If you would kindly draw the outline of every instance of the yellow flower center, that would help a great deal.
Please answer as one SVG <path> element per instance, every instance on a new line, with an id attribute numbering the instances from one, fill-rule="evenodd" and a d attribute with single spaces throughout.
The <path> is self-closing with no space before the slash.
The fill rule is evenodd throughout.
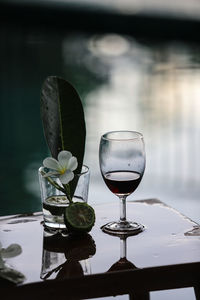
<path id="1" fill-rule="evenodd" d="M 65 170 L 67 169 L 63 168 L 59 170 L 60 174 L 62 175 L 67 171 Z"/>

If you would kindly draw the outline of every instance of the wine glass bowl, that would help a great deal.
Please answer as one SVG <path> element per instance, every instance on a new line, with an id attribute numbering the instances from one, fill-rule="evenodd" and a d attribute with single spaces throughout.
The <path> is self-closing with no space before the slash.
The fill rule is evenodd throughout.
<path id="1" fill-rule="evenodd" d="M 103 134 L 101 138 L 99 150 L 99 160 L 101 173 L 104 181 L 111 192 L 120 198 L 120 220 L 115 222 L 111 222 L 103 226 L 102 230 L 108 233 L 116 235 L 123 235 L 121 234 L 134 235 L 144 230 L 144 226 L 135 222 L 129 221 L 126 220 L 126 198 L 136 190 L 143 176 L 145 168 L 145 150 L 143 136 L 141 133 L 133 131 L 114 131 Z"/>

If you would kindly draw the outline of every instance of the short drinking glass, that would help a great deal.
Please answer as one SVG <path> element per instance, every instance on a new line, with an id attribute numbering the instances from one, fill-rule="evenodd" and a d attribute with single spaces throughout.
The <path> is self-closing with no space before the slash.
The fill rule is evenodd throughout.
<path id="1" fill-rule="evenodd" d="M 43 212 L 44 222 L 45 227 L 56 229 L 67 229 L 64 220 L 64 213 L 66 208 L 69 204 L 69 200 L 68 200 L 66 195 L 62 192 L 53 186 L 42 174 L 44 171 L 44 167 L 39 167 L 39 177 L 41 196 Z M 90 176 L 90 172 L 88 166 L 82 165 L 82 169 L 80 174 L 74 174 L 74 179 L 77 183 L 73 198 L 73 202 L 86 202 L 87 204 L 88 198 L 88 193 Z M 60 179 L 52 174 L 51 179 L 60 184 Z"/>

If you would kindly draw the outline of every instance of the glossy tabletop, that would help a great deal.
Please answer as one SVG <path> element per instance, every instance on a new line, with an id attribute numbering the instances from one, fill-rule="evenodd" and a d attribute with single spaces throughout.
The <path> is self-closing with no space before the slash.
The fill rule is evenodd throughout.
<path id="1" fill-rule="evenodd" d="M 43 228 L 42 221 L 42 213 L 37 213 L 33 215 L 11 216 L 0 218 L 0 226 L 1 246 L 5 249 L 14 244 L 20 245 L 18 253 L 8 256 L 4 260 L 6 266 L 18 271 L 24 275 L 23 284 L 57 278 L 63 279 L 82 276 L 84 274 L 91 274 L 104 273 L 108 271 L 142 268 L 179 264 L 200 262 L 200 234 L 199 225 L 182 215 L 178 212 L 159 201 L 154 199 L 149 200 L 137 201 L 127 203 L 127 218 L 144 224 L 145 230 L 139 234 L 126 239 L 113 236 L 103 233 L 100 227 L 107 222 L 117 219 L 119 211 L 118 203 L 112 203 L 95 206 L 96 218 L 96 222 L 90 234 L 81 238 L 74 237 L 70 237 L 65 234 L 49 232 Z"/>

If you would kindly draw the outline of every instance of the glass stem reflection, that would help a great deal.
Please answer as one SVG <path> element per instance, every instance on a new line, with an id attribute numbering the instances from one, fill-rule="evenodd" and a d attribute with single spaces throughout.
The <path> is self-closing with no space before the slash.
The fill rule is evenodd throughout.
<path id="1" fill-rule="evenodd" d="M 126 242 L 126 238 L 120 238 L 120 258 L 123 259 L 121 258 L 126 258 L 127 252 Z"/>
<path id="2" fill-rule="evenodd" d="M 123 223 L 126 221 L 126 196 L 121 196 L 119 197 L 120 201 L 120 222 Z"/>

